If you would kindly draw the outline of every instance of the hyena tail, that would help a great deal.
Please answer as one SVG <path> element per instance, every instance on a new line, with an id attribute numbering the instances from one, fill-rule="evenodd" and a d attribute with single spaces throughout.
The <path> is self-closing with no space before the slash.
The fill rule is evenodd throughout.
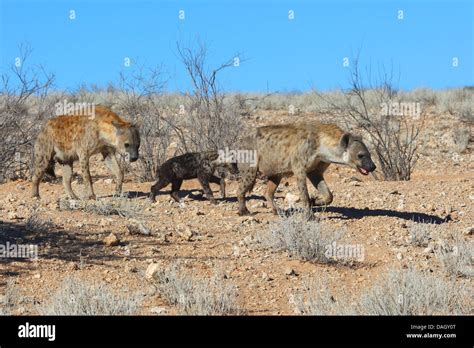
<path id="1" fill-rule="evenodd" d="M 49 134 L 47 125 L 39 134 L 35 143 L 34 150 L 34 166 L 32 180 L 32 197 L 39 197 L 39 185 L 45 173 L 47 173 L 55 178 L 54 169 L 54 148 L 53 137 Z"/>

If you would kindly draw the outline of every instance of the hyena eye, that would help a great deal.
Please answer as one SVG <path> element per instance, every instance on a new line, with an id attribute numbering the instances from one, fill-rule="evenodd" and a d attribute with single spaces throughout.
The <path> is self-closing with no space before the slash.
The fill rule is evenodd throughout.
<path id="1" fill-rule="evenodd" d="M 365 157 L 365 154 L 361 153 L 359 155 L 358 153 L 358 158 L 361 159 Z"/>
<path id="2" fill-rule="evenodd" d="M 124 144 L 125 148 L 127 148 L 131 145 L 128 143 L 126 143 Z"/>

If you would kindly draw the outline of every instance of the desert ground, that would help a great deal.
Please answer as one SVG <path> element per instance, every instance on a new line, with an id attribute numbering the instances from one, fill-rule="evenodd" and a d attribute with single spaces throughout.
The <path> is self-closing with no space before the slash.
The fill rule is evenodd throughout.
<path id="1" fill-rule="evenodd" d="M 201 188 L 196 180 L 185 181 L 180 194 L 182 203 L 174 202 L 169 195 L 169 187 L 165 188 L 153 204 L 147 199 L 152 182 L 137 182 L 133 174 L 134 164 L 130 166 L 124 185 L 125 198 L 113 197 L 114 188 L 113 179 L 98 156 L 91 165 L 95 191 L 100 203 L 120 206 L 123 212 L 107 211 L 102 214 L 96 209 L 76 209 L 67 200 L 62 186 L 60 165 L 56 166 L 57 180 L 40 185 L 41 200 L 30 199 L 31 183 L 25 179 L 10 181 L 0 185 L 0 243 L 38 244 L 39 259 L 2 259 L 0 263 L 0 294 L 6 304 L 7 287 L 17 288 L 15 303 L 9 310 L 12 315 L 35 315 L 47 307 L 65 278 L 73 276 L 85 282 L 105 284 L 110 291 L 122 294 L 139 294 L 141 299 L 136 313 L 146 315 L 197 314 L 190 309 L 186 310 L 164 296 L 157 283 L 156 273 L 177 264 L 195 279 L 217 279 L 221 288 L 232 287 L 237 313 L 249 315 L 288 315 L 301 314 L 293 299 L 312 279 L 326 284 L 335 303 L 343 300 L 356 304 L 362 295 L 381 282 L 390 270 L 415 270 L 435 277 L 440 281 L 462 287 L 470 294 L 463 312 L 472 314 L 473 300 L 472 258 L 463 274 L 451 274 L 439 254 L 457 235 L 472 248 L 474 225 L 474 166 L 471 134 L 466 147 L 458 149 L 456 131 L 470 127 L 452 117 L 434 113 L 429 116 L 418 160 L 410 181 L 380 181 L 371 176 L 362 176 L 353 169 L 332 164 L 325 177 L 334 194 L 334 201 L 329 207 L 313 209 L 318 221 L 328 233 L 346 232 L 338 243 L 363 246 L 364 258 L 347 262 L 319 262 L 302 258 L 287 251 L 269 247 L 264 241 L 271 237 L 270 230 L 281 227 L 282 217 L 273 215 L 264 200 L 265 180 L 259 178 L 247 203 L 252 216 L 237 216 L 238 204 L 236 198 L 237 182 L 227 180 L 227 199 L 221 199 L 217 185 L 210 184 L 219 203 L 214 206 L 203 198 Z M 251 125 L 273 124 L 319 118 L 318 113 L 306 112 L 290 115 L 284 110 L 261 110 L 249 116 L 247 122 Z M 291 199 L 297 200 L 298 190 L 293 177 L 282 181 L 275 196 L 279 207 L 288 211 Z M 415 243 L 412 235 L 419 230 L 426 234 L 426 241 Z M 74 192 L 81 193 L 81 178 L 76 176 L 73 183 Z M 311 195 L 317 191 L 309 184 Z M 325 314 L 342 314 L 335 310 Z"/>

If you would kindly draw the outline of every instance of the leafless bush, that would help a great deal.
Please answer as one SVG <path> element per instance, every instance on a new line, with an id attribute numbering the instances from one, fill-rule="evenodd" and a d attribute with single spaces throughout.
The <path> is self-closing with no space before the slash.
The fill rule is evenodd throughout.
<path id="1" fill-rule="evenodd" d="M 405 108 L 394 86 L 393 71 L 387 72 L 383 70 L 379 73 L 380 77 L 374 82 L 370 70 L 365 73 L 368 77 L 367 83 L 363 78 L 359 66 L 358 58 L 355 58 L 350 73 L 350 91 L 345 94 L 343 99 L 331 100 L 323 95 L 317 94 L 330 105 L 334 112 L 341 116 L 347 128 L 361 130 L 369 136 L 370 143 L 374 150 L 385 180 L 409 180 L 414 166 L 418 158 L 417 153 L 418 146 L 417 139 L 424 124 L 424 113 L 417 114 L 417 106 L 409 103 L 410 108 Z M 398 112 L 394 113 L 394 106 L 398 108 Z"/>
<path id="2" fill-rule="evenodd" d="M 338 296 L 329 291 L 326 285 L 314 281 L 305 284 L 303 290 L 296 293 L 293 301 L 299 313 L 311 315 L 345 315 L 349 314 L 368 315 L 440 315 L 469 314 L 472 310 L 469 293 L 465 287 L 454 282 L 449 282 L 432 275 L 422 273 L 412 269 L 404 271 L 400 270 L 392 270 L 375 284 L 355 302 L 349 302 L 347 294 L 342 293 Z"/>
<path id="3" fill-rule="evenodd" d="M 28 177 L 31 170 L 34 140 L 44 120 L 52 114 L 56 96 L 48 96 L 48 92 L 54 81 L 54 76 L 46 72 L 42 66 L 29 67 L 27 63 L 32 51 L 28 46 L 20 46 L 20 55 L 11 67 L 9 72 L 3 73 L 0 77 L 0 161 L 0 182 L 11 179 Z"/>
<path id="4" fill-rule="evenodd" d="M 431 231 L 436 225 L 425 222 L 419 222 L 417 223 L 413 222 L 408 228 L 410 236 L 410 241 L 413 245 L 421 247 L 426 247 L 432 238 Z"/>
<path id="5" fill-rule="evenodd" d="M 18 286 L 14 282 L 14 281 L 10 279 L 7 282 L 3 296 L 0 297 L 0 315 L 11 315 L 12 310 L 19 304 L 21 299 L 19 293 Z"/>
<path id="6" fill-rule="evenodd" d="M 107 284 L 99 282 L 90 283 L 83 279 L 75 277 L 67 277 L 56 291 L 51 293 L 49 301 L 37 306 L 38 312 L 42 315 L 132 315 L 137 313 L 142 302 L 143 296 L 137 293 L 124 292 L 120 293 L 113 291 Z"/>
<path id="7" fill-rule="evenodd" d="M 47 232 L 52 230 L 56 227 L 55 226 L 51 219 L 46 220 L 46 219 L 41 218 L 38 211 L 39 210 L 33 209 L 30 213 L 26 220 L 25 227 L 26 230 L 28 231 L 37 233 L 42 232 Z"/>
<path id="8" fill-rule="evenodd" d="M 462 121 L 470 123 L 474 122 L 473 106 L 474 90 L 471 88 L 466 88 L 460 89 L 452 89 L 444 90 L 439 93 L 437 107 L 437 111 L 440 113 L 448 113 L 458 117 Z"/>
<path id="9" fill-rule="evenodd" d="M 315 262 L 326 263 L 334 262 L 336 260 L 325 253 L 333 243 L 339 241 L 344 234 L 344 231 L 336 231 L 317 221 L 308 221 L 303 214 L 297 213 L 287 217 L 283 217 L 279 219 L 271 225 L 268 231 L 264 231 L 257 235 L 257 240 L 261 245 L 278 251 L 283 250 L 288 252 L 290 256 L 294 256 L 306 260 Z"/>
<path id="10" fill-rule="evenodd" d="M 312 279 L 310 280 L 304 280 L 302 289 L 292 296 L 292 301 L 298 314 L 309 315 L 355 315 L 356 313 L 354 306 L 349 303 L 347 299 L 349 298 L 346 294 L 338 296 L 338 300 L 334 297 L 327 284 L 327 280 Z"/>
<path id="11" fill-rule="evenodd" d="M 188 272 L 178 265 L 175 264 L 170 267 L 163 269 L 156 275 L 158 291 L 169 303 L 176 306 L 181 314 L 194 315 L 236 315 L 242 312 L 236 301 L 237 292 L 235 287 L 216 274 L 211 278 L 203 278 Z"/>
<path id="12" fill-rule="evenodd" d="M 239 107 L 228 98 L 221 90 L 217 80 L 219 73 L 228 68 L 234 66 L 233 58 L 213 69 L 209 68 L 207 64 L 208 55 L 205 45 L 199 43 L 196 49 L 186 48 L 177 45 L 178 53 L 186 69 L 191 80 L 193 91 L 187 95 L 187 104 L 181 106 L 182 121 L 178 126 L 178 135 L 183 148 L 187 152 L 224 149 L 227 145 L 231 149 L 237 142 L 243 126 L 239 112 Z"/>
<path id="13" fill-rule="evenodd" d="M 166 160 L 166 153 L 171 141 L 173 126 L 172 114 L 164 115 L 164 110 L 161 104 L 161 96 L 163 89 L 166 84 L 166 80 L 161 66 L 148 68 L 138 65 L 135 67 L 130 67 L 120 73 L 116 107 L 120 114 L 138 124 L 140 128 L 140 136 L 141 140 L 139 164 L 141 168 L 139 178 L 142 181 L 152 181 L 156 179 L 155 176 L 157 167 Z M 127 166 L 126 162 L 122 162 L 122 165 Z"/>
<path id="14" fill-rule="evenodd" d="M 437 254 L 442 264 L 444 269 L 448 275 L 464 277 L 474 277 L 474 243 L 471 242 L 464 239 L 462 234 L 458 231 L 451 234 L 451 240 L 447 244 L 440 247 Z"/>

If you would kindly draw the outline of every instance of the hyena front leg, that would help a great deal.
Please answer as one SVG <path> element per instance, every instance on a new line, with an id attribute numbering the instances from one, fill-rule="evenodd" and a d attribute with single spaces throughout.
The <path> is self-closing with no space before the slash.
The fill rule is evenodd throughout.
<path id="1" fill-rule="evenodd" d="M 117 160 L 116 156 L 112 153 L 107 153 L 109 154 L 103 154 L 105 163 L 108 168 L 112 173 L 115 176 L 116 180 L 115 191 L 116 195 L 120 195 L 122 193 L 123 177 L 123 171 L 120 165 Z"/>
<path id="2" fill-rule="evenodd" d="M 323 177 L 323 175 L 318 172 L 312 172 L 307 174 L 308 178 L 316 189 L 318 190 L 321 195 L 321 197 L 314 199 L 313 204 L 315 206 L 326 206 L 330 204 L 333 200 L 333 195 L 326 183 Z"/>
<path id="3" fill-rule="evenodd" d="M 205 197 L 208 199 L 209 199 L 212 204 L 217 204 L 217 203 L 213 195 L 212 191 L 209 186 L 210 176 L 205 174 L 202 174 L 198 175 L 198 180 L 200 183 L 203 189 Z"/>
<path id="4" fill-rule="evenodd" d="M 89 160 L 89 156 L 86 154 L 80 154 L 79 156 L 79 160 L 84 181 L 84 183 L 86 194 L 84 198 L 89 199 L 95 200 L 96 198 L 95 193 L 94 195 L 92 180 L 90 173 Z"/>
<path id="5" fill-rule="evenodd" d="M 73 165 L 71 162 L 70 164 L 66 164 L 62 165 L 62 169 L 63 185 L 66 192 L 66 193 L 70 199 L 77 199 L 77 197 L 73 191 L 71 185 L 72 178 L 73 172 Z"/>
<path id="6" fill-rule="evenodd" d="M 220 178 L 214 175 L 212 175 L 209 180 L 210 183 L 212 183 L 220 185 L 220 191 L 222 198 L 224 198 L 225 200 L 226 196 L 225 188 L 226 186 L 224 177 Z"/>
<path id="7" fill-rule="evenodd" d="M 302 204 L 305 210 L 305 214 L 309 220 L 314 218 L 311 207 L 310 200 L 307 187 L 306 180 L 307 173 L 305 172 L 303 168 L 298 168 L 293 170 L 295 176 L 296 176 L 298 188 L 299 189 L 300 197 Z"/>

